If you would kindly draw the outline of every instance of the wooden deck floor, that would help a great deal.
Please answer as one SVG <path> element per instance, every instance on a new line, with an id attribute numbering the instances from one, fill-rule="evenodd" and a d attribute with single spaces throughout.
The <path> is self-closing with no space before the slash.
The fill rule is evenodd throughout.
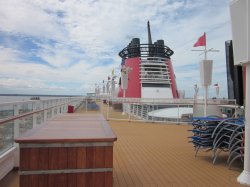
<path id="1" fill-rule="evenodd" d="M 240 170 L 238 166 L 233 170 L 229 170 L 225 165 L 226 157 L 220 157 L 216 165 L 212 165 L 211 160 L 211 153 L 204 152 L 200 152 L 196 158 L 194 156 L 194 152 L 191 144 L 187 143 L 189 134 L 187 130 L 191 127 L 183 125 L 182 126 L 172 125 L 162 125 L 139 123 L 117 122 L 111 121 L 110 124 L 117 135 L 118 140 L 115 144 L 114 155 L 114 186 L 221 186 L 239 186 L 236 181 L 237 176 L 240 174 Z"/>
<path id="2" fill-rule="evenodd" d="M 108 121 L 118 138 L 119 141 L 115 142 L 114 151 L 114 171 L 113 175 L 114 183 L 114 187 L 121 187 L 160 186 L 166 187 L 171 186 L 191 186 L 203 187 L 211 186 L 215 187 L 242 186 L 237 183 L 236 179 L 241 172 L 242 164 L 236 164 L 233 169 L 229 170 L 225 163 L 227 158 L 224 156 L 219 157 L 216 165 L 213 165 L 211 159 L 211 152 L 199 152 L 197 157 L 195 159 L 192 145 L 189 143 L 187 137 L 191 135 L 187 130 L 191 128 L 191 126 L 185 125 L 172 125 L 134 122 L 116 121 Z M 16 172 L 12 172 L 0 182 L 0 187 L 18 187 L 18 175 Z"/>

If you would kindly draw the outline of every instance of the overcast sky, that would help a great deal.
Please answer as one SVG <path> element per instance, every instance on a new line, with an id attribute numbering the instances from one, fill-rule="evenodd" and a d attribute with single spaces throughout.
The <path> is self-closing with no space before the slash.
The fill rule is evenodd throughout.
<path id="1" fill-rule="evenodd" d="M 193 45 L 203 33 L 207 32 L 207 47 L 220 50 L 220 53 L 209 53 L 208 58 L 214 60 L 213 73 L 213 84 L 218 83 L 220 87 L 220 97 L 227 97 L 227 90 L 225 58 L 225 41 L 232 39 L 229 9 L 229 0 L 104 0 L 100 1 L 94 0 L 0 0 L 0 93 L 43 94 L 63 94 L 78 95 L 94 90 L 94 83 L 100 84 L 110 75 L 113 68 L 118 68 L 121 60 L 118 54 L 130 41 L 134 37 L 140 38 L 142 43 L 147 43 L 147 20 L 150 20 L 152 40 L 164 39 L 167 46 L 175 51 L 172 60 L 177 82 L 178 89 L 185 90 L 187 97 L 192 97 L 194 93 L 194 84 L 200 85 L 199 70 L 199 61 L 204 57 L 198 52 L 192 52 L 191 49 L 199 49 L 203 47 L 193 48 Z M 215 96 L 215 89 L 211 85 L 209 97 Z"/>

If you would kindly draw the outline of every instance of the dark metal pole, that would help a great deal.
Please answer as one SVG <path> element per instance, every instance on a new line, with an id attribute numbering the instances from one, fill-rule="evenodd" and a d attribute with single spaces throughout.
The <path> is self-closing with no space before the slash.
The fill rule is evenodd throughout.
<path id="1" fill-rule="evenodd" d="M 150 25 L 149 21 L 147 22 L 148 34 L 148 44 L 152 44 L 152 40 L 151 36 Z"/>

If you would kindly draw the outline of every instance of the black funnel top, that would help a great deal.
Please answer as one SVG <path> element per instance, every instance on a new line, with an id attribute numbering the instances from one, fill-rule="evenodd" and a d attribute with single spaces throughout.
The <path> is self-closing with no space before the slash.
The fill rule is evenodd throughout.
<path id="1" fill-rule="evenodd" d="M 133 38 L 129 45 L 121 51 L 119 52 L 119 56 L 123 59 L 129 58 L 140 57 L 152 57 L 171 58 L 169 57 L 175 53 L 169 48 L 170 47 L 164 45 L 164 40 L 157 40 L 153 45 L 152 41 L 149 20 L 147 23 L 148 39 L 148 43 L 146 44 L 140 44 L 140 39 L 138 38 Z"/>

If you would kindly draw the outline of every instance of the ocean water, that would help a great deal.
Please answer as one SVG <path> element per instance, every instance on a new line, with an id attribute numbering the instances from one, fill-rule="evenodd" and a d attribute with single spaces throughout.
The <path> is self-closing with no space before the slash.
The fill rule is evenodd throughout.
<path id="1" fill-rule="evenodd" d="M 15 102 L 26 101 L 31 100 L 29 99 L 33 96 L 0 96 L 0 104 L 3 103 L 10 103 Z M 40 97 L 40 101 L 41 100 L 51 99 L 60 98 L 59 96 L 55 97 L 51 96 L 50 97 L 46 96 L 38 96 Z"/>
<path id="2" fill-rule="evenodd" d="M 30 96 L 0 96 L 0 103 L 13 102 L 28 101 L 30 98 Z"/>

